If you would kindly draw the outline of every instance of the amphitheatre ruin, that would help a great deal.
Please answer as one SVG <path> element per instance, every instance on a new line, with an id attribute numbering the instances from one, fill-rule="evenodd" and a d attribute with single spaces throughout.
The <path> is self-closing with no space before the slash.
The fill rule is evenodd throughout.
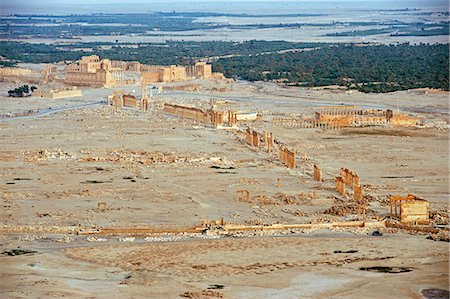
<path id="1" fill-rule="evenodd" d="M 277 83 L 236 81 L 212 70 L 211 64 L 200 62 L 186 66 L 163 66 L 111 60 L 92 55 L 78 61 L 49 64 L 24 64 L 14 68 L 0 68 L 2 145 L 0 163 L 2 178 L 2 224 L 0 231 L 3 252 L 0 284 L 6 298 L 34 297 L 105 298 L 118 297 L 187 298 L 365 298 L 370 291 L 379 294 L 378 298 L 421 298 L 420 294 L 448 288 L 448 92 L 421 89 L 379 94 L 282 86 Z M 22 84 L 36 85 L 37 89 L 27 98 L 8 98 L 4 92 Z"/>

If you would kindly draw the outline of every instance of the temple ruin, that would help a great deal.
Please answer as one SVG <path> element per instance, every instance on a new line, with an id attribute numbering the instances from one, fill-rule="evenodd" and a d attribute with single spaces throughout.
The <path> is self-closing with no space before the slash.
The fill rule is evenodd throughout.
<path id="1" fill-rule="evenodd" d="M 65 69 L 65 78 L 64 82 L 69 85 L 80 86 L 87 86 L 100 87 L 115 86 L 123 81 L 123 73 L 122 69 L 112 67 L 112 62 L 108 59 L 101 59 L 95 55 L 90 56 L 84 56 L 78 61 L 69 65 Z"/>

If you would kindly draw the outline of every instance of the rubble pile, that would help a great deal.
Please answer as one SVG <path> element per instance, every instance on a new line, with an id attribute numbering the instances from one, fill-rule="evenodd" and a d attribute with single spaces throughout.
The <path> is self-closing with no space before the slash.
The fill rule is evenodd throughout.
<path id="1" fill-rule="evenodd" d="M 86 238 L 86 241 L 91 242 L 105 242 L 108 240 L 105 238 L 99 238 L 94 236 L 90 236 Z"/>
<path id="2" fill-rule="evenodd" d="M 350 204 L 341 204 L 332 206 L 324 211 L 323 213 L 326 214 L 334 215 L 339 216 L 345 216 L 349 214 L 357 214 L 357 208 L 356 204 Z"/>
<path id="3" fill-rule="evenodd" d="M 436 212 L 430 212 L 430 219 L 432 219 L 435 224 L 440 225 L 448 225 L 449 223 L 449 215 L 447 214 Z"/>
<path id="4" fill-rule="evenodd" d="M 117 240 L 120 242 L 133 242 L 135 241 L 135 237 L 121 237 Z"/>
<path id="5" fill-rule="evenodd" d="M 163 163 L 168 164 L 177 164 L 181 163 L 200 164 L 215 163 L 220 162 L 227 165 L 233 162 L 225 161 L 220 157 L 207 157 L 202 155 L 194 156 L 184 156 L 178 155 L 171 153 L 153 152 L 141 151 L 109 151 L 106 156 L 90 156 L 78 158 L 80 162 L 131 162 L 138 163 L 144 165 L 150 165 Z"/>
<path id="6" fill-rule="evenodd" d="M 277 193 L 272 197 L 275 199 L 282 202 L 283 203 L 289 205 L 299 204 L 299 201 L 298 201 L 296 196 L 284 194 L 282 193 Z"/>
<path id="7" fill-rule="evenodd" d="M 32 242 L 36 240 L 39 240 L 47 238 L 43 236 L 31 235 L 26 235 L 24 236 L 20 236 L 18 237 L 18 241 Z"/>
<path id="8" fill-rule="evenodd" d="M 450 242 L 450 233 L 447 231 L 442 231 L 436 234 L 433 234 L 430 236 L 428 238 L 435 241 L 439 241 Z"/>
<path id="9" fill-rule="evenodd" d="M 69 243 L 75 240 L 71 237 L 64 235 L 64 236 L 60 238 L 57 238 L 53 241 L 57 242 L 62 243 Z"/>
<path id="10" fill-rule="evenodd" d="M 49 150 L 45 150 L 27 151 L 23 152 L 24 160 L 27 162 L 42 162 L 50 160 L 72 160 L 76 159 L 76 155 L 70 154 L 58 148 L 53 148 Z"/>

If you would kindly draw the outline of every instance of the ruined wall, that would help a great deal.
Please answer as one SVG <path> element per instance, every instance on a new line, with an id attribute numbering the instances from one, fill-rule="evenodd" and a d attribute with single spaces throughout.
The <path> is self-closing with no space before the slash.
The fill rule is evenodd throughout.
<path id="1" fill-rule="evenodd" d="M 258 132 L 254 131 L 252 133 L 252 145 L 255 147 L 259 147 L 259 137 Z"/>
<path id="2" fill-rule="evenodd" d="M 322 179 L 322 174 L 320 169 L 315 163 L 313 167 L 313 171 L 314 179 L 317 181 L 321 181 Z"/>
<path id="3" fill-rule="evenodd" d="M 398 126 L 413 126 L 417 125 L 419 121 L 417 118 L 409 116 L 405 114 L 395 114 L 390 118 L 389 122 L 391 125 Z"/>
<path id="4" fill-rule="evenodd" d="M 288 168 L 296 168 L 296 156 L 295 151 L 291 151 L 285 147 L 284 146 L 280 146 L 279 153 L 279 157 L 280 161 L 284 163 Z"/>
<path id="5" fill-rule="evenodd" d="M 407 224 L 415 224 L 413 223 L 422 224 L 429 224 L 429 202 L 425 200 L 416 200 L 410 201 L 409 200 L 401 202 L 400 207 L 401 222 Z"/>
<path id="6" fill-rule="evenodd" d="M 224 125 L 234 126 L 236 123 L 236 115 L 234 111 L 229 110 L 224 112 L 211 109 L 204 111 L 198 108 L 184 106 L 173 104 L 169 104 L 165 103 L 164 106 L 163 111 L 170 114 L 181 117 L 196 121 L 208 125 L 213 125 L 217 127 Z M 253 142 L 252 138 L 249 143 L 250 144 L 254 143 Z"/>
<path id="7" fill-rule="evenodd" d="M 152 83 L 157 83 L 162 81 L 160 80 L 162 80 L 158 71 L 146 71 L 141 73 L 141 82 Z"/>
<path id="8" fill-rule="evenodd" d="M 340 177 L 336 177 L 336 191 L 342 195 L 345 195 L 345 184 L 342 178 L 342 177 L 338 176 Z"/>
<path id="9" fill-rule="evenodd" d="M 32 94 L 32 96 L 37 97 L 47 98 L 51 98 L 55 99 L 58 98 L 62 98 L 75 97 L 82 96 L 81 90 L 80 90 L 76 88 L 69 88 L 65 89 L 61 89 L 43 90 L 39 89 L 35 90 Z"/>
<path id="10" fill-rule="evenodd" d="M 341 168 L 340 172 L 340 176 L 341 176 L 343 181 L 345 184 L 346 185 L 353 187 L 354 185 L 359 186 L 360 184 L 360 179 L 358 175 L 354 172 L 350 170 L 345 168 Z"/>
<path id="11" fill-rule="evenodd" d="M 236 112 L 236 119 L 239 121 L 256 121 L 258 117 L 257 112 Z"/>
<path id="12" fill-rule="evenodd" d="M 246 132 L 246 138 L 245 138 L 247 143 L 250 145 L 253 145 L 253 135 L 250 129 L 248 128 L 247 127 L 245 134 Z"/>
<path id="13" fill-rule="evenodd" d="M 11 76 L 19 76 L 28 75 L 32 73 L 33 72 L 29 69 L 20 68 L 10 67 L 3 67 L 1 68 L 0 69 L 0 76 L 6 76 L 4 77 Z"/>
<path id="14" fill-rule="evenodd" d="M 355 201 L 360 202 L 362 201 L 363 197 L 363 191 L 362 186 L 358 185 L 353 185 L 354 197 L 353 197 Z"/>
<path id="15" fill-rule="evenodd" d="M 159 68 L 158 72 L 160 76 L 160 82 L 180 82 L 185 81 L 187 80 L 185 67 L 181 67 L 173 65 L 167 67 Z"/>
<path id="16" fill-rule="evenodd" d="M 136 108 L 138 103 L 138 102 L 135 96 L 131 95 L 125 95 L 127 94 L 123 95 L 123 106 L 127 107 L 131 107 Z"/>
<path id="17" fill-rule="evenodd" d="M 212 75 L 212 66 L 203 62 L 196 62 L 195 65 L 196 78 L 201 78 L 206 80 L 210 80 Z"/>
<path id="18" fill-rule="evenodd" d="M 207 116 L 202 110 L 198 108 L 182 106 L 171 104 L 164 104 L 164 106 L 163 111 L 164 111 L 173 115 L 196 121 L 196 122 L 209 123 Z"/>

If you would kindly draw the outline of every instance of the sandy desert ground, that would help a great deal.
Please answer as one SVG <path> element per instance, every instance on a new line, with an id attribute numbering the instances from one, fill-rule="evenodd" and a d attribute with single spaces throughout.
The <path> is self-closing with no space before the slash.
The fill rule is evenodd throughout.
<path id="1" fill-rule="evenodd" d="M 3 117 L 0 122 L 1 144 L 1 191 L 3 232 L 0 241 L 2 252 L 18 248 L 37 251 L 21 255 L 0 254 L 1 298 L 44 298 L 52 296 L 74 298 L 222 298 L 448 298 L 449 243 L 429 240 L 426 233 L 417 233 L 391 228 L 371 228 L 320 230 L 297 230 L 278 232 L 257 231 L 253 233 L 164 235 L 147 237 L 108 236 L 94 237 L 71 234 L 63 228 L 186 226 L 198 225 L 205 219 L 226 221 L 244 225 L 284 223 L 318 223 L 356 220 L 358 215 L 350 209 L 345 215 L 325 214 L 325 210 L 350 203 L 350 196 L 340 196 L 334 189 L 334 180 L 343 166 L 359 173 L 369 207 L 368 217 L 374 221 L 389 217 L 388 196 L 414 194 L 430 200 L 430 212 L 448 216 L 449 183 L 448 178 L 448 93 L 427 94 L 411 91 L 382 94 L 369 94 L 281 87 L 270 83 L 220 83 L 195 81 L 202 88 L 196 93 L 166 87 L 151 103 L 149 112 L 127 109 L 114 113 L 101 102 L 113 89 L 82 88 L 83 97 L 56 100 L 37 98 L 14 99 L 1 96 L 0 115 L 32 110 L 36 113 L 23 117 Z M 165 114 L 161 110 L 162 103 L 177 103 L 208 108 L 212 98 L 219 108 L 261 112 L 263 121 L 238 124 L 242 130 L 249 126 L 259 131 L 266 130 L 298 153 L 298 167 L 289 170 L 278 161 L 277 154 L 253 149 L 243 141 L 244 135 L 240 130 L 210 128 Z M 312 115 L 321 105 L 356 105 L 364 108 L 397 109 L 420 118 L 424 124 L 423 128 L 383 127 L 353 128 L 334 130 L 287 128 L 271 121 L 275 117 L 295 115 Z M 235 201 L 235 190 L 248 189 L 252 196 L 263 195 L 269 200 L 266 204 L 248 204 Z M 321 165 L 324 182 L 313 181 L 312 170 L 314 164 Z M 102 213 L 97 210 L 98 202 L 107 202 L 108 210 Z M 0 83 L 1 95 L 12 86 L 7 83 Z M 227 92 L 216 92 L 213 87 L 227 87 Z M 126 91 L 140 90 L 140 86 L 127 86 Z M 374 230 L 382 232 L 383 236 L 372 236 Z M 369 267 L 392 267 L 374 271 Z M 164 154 L 164 163 L 156 158 Z M 58 226 L 60 231 L 47 229 Z"/>

